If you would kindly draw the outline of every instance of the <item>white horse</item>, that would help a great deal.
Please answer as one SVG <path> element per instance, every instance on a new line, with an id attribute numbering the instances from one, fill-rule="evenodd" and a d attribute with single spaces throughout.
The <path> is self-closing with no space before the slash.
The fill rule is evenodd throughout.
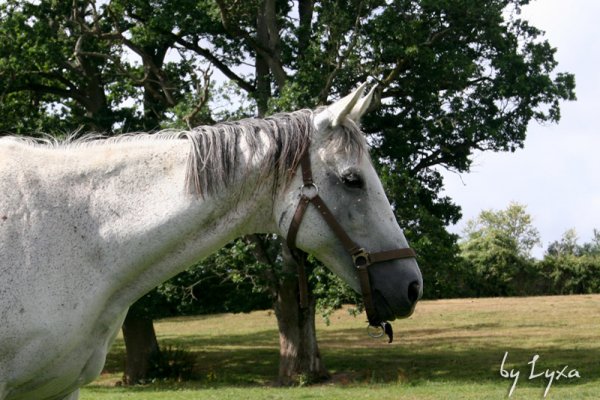
<path id="1" fill-rule="evenodd" d="M 274 232 L 286 237 L 298 202 L 309 191 L 318 192 L 347 234 L 365 249 L 377 251 L 408 247 L 368 155 L 365 140 L 355 124 L 370 102 L 370 94 L 361 99 L 364 86 L 328 107 L 315 111 L 299 111 L 266 119 L 251 119 L 176 133 L 172 132 L 68 143 L 41 143 L 17 138 L 0 138 L 0 400 L 35 399 L 78 399 L 79 388 L 100 374 L 108 350 L 131 304 L 149 290 L 243 234 Z M 368 273 L 375 318 L 382 321 L 410 315 L 422 291 L 422 278 L 414 257 L 375 261 Z M 316 257 L 358 291 L 361 285 L 350 255 L 316 207 L 308 207 L 297 232 L 294 245 Z M 314 175 L 314 184 L 302 187 L 299 162 L 306 153 Z"/>

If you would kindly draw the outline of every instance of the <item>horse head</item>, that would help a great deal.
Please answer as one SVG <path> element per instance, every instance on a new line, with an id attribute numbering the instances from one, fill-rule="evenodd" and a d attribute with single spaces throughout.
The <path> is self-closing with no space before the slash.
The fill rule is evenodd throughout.
<path id="1" fill-rule="evenodd" d="M 281 233 L 292 248 L 298 248 L 313 255 L 358 292 L 362 292 L 369 321 L 373 325 L 411 315 L 422 294 L 422 277 L 413 252 L 410 248 L 397 222 L 380 180 L 371 161 L 365 137 L 358 127 L 359 120 L 369 107 L 374 91 L 363 97 L 364 84 L 352 93 L 327 107 L 317 109 L 313 115 L 314 128 L 308 149 L 302 157 L 294 178 L 278 197 L 275 208 L 275 217 Z"/>

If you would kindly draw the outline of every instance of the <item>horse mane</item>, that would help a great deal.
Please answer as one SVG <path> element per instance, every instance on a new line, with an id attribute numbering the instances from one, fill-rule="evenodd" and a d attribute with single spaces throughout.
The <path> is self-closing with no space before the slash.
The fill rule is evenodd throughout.
<path id="1" fill-rule="evenodd" d="M 274 175 L 273 191 L 281 181 L 286 185 L 293 176 L 302 156 L 308 148 L 314 133 L 313 110 L 300 110 L 293 112 L 276 114 L 266 118 L 249 118 L 231 122 L 224 122 L 209 126 L 201 126 L 188 130 L 167 129 L 153 133 L 130 133 L 109 137 L 97 134 L 87 134 L 80 136 L 76 133 L 60 140 L 51 136 L 36 138 L 11 136 L 0 138 L 0 140 L 15 140 L 36 147 L 64 149 L 107 145 L 131 141 L 188 139 L 191 146 L 187 162 L 185 187 L 189 193 L 203 197 L 217 195 L 234 180 L 242 163 L 240 159 L 240 150 L 242 143 L 247 147 L 251 158 L 246 162 L 242 177 L 249 171 L 249 166 L 256 162 L 258 166 L 258 187 Z M 360 155 L 367 147 L 365 137 L 354 122 L 347 120 L 339 127 L 331 130 L 325 138 L 328 151 Z"/>
<path id="2" fill-rule="evenodd" d="M 293 174 L 302 156 L 309 146 L 313 131 L 312 112 L 307 109 L 291 113 L 284 113 L 265 118 L 253 118 L 232 122 L 219 123 L 213 126 L 200 126 L 183 134 L 190 140 L 192 146 L 188 160 L 186 187 L 190 193 L 213 195 L 217 194 L 233 180 L 241 163 L 238 159 L 241 139 L 248 148 L 248 153 L 251 157 L 246 164 L 246 168 L 255 162 L 259 164 L 258 179 L 259 187 L 269 176 L 274 175 L 274 184 L 281 179 L 288 181 Z"/>
<path id="3" fill-rule="evenodd" d="M 314 131 L 313 110 L 302 110 L 291 113 L 281 113 L 265 118 L 251 118 L 233 122 L 222 123 L 212 126 L 200 126 L 190 131 L 180 133 L 191 141 L 192 147 L 188 161 L 186 184 L 188 191 L 201 196 L 218 194 L 222 188 L 232 182 L 237 172 L 240 140 L 244 140 L 252 158 L 246 167 L 255 159 L 259 164 L 258 187 L 270 177 L 274 176 L 273 194 L 279 182 L 286 185 L 294 175 L 302 157 L 309 147 Z M 342 151 L 347 154 L 361 154 L 367 147 L 365 137 L 355 123 L 347 119 L 336 131 L 332 130 L 326 138 L 327 150 L 334 152 Z M 265 146 L 265 136 L 269 144 Z"/>

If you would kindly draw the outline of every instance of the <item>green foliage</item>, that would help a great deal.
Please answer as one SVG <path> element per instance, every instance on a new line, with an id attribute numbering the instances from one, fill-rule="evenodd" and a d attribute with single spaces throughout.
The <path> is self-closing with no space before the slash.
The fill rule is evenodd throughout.
<path id="1" fill-rule="evenodd" d="M 195 354 L 188 351 L 180 347 L 172 346 L 167 346 L 161 350 L 153 364 L 150 371 L 149 376 L 168 381 L 182 382 L 197 379 L 197 362 Z"/>
<path id="2" fill-rule="evenodd" d="M 461 278 L 467 281 L 467 293 L 478 296 L 533 295 L 556 294 L 579 294 L 600 293 L 600 232 L 595 229 L 592 242 L 579 245 L 575 230 L 571 229 L 565 232 L 561 239 L 550 244 L 543 260 L 534 260 L 530 255 L 531 248 L 539 243 L 539 234 L 532 224 L 531 218 L 522 205 L 511 203 L 506 210 L 494 211 L 490 210 L 482 211 L 478 217 L 467 224 L 464 237 L 460 244 L 461 248 L 462 271 Z"/>
<path id="3" fill-rule="evenodd" d="M 511 203 L 506 210 L 495 211 L 491 210 L 482 211 L 477 218 L 468 222 L 465 231 L 464 239 L 461 243 L 461 256 L 469 274 L 470 284 L 475 295 L 500 295 L 531 294 L 529 283 L 534 274 L 533 270 L 534 264 L 530 254 L 531 249 L 540 243 L 539 234 L 536 228 L 532 224 L 531 217 L 526 211 L 525 206 L 515 203 Z"/>
<path id="4" fill-rule="evenodd" d="M 106 40 L 95 39 L 86 34 L 89 29 L 106 33 L 104 24 L 85 18 L 89 10 L 85 2 L 58 1 L 35 3 L 8 0 L 0 5 L 0 91 L 0 113 L 8 118 L 2 120 L 0 129 L 16 133 L 68 131 L 84 125 L 89 129 L 99 131 L 108 131 L 112 123 L 112 102 L 120 103 L 124 100 L 114 92 L 111 96 L 107 96 L 102 82 L 113 82 L 117 73 L 115 65 L 106 61 L 110 58 L 119 59 L 122 55 L 121 50 L 110 46 Z M 27 113 L 17 113 L 17 111 L 30 111 Z"/>
<path id="5" fill-rule="evenodd" d="M 540 274 L 548 280 L 547 291 L 554 294 L 577 294 L 600 293 L 600 231 L 594 230 L 593 240 L 580 246 L 574 228 L 566 231 L 560 241 L 553 242 L 548 248 L 546 255 L 539 265 Z"/>
<path id="6" fill-rule="evenodd" d="M 504 210 L 497 211 L 489 210 L 482 211 L 477 218 L 468 222 L 465 228 L 465 250 L 467 253 L 470 247 L 492 247 L 496 246 L 510 251 L 523 258 L 531 258 L 531 249 L 541 244 L 539 232 L 532 224 L 532 218 L 526 211 L 526 206 L 513 202 Z"/>
<path id="7" fill-rule="evenodd" d="M 192 315 L 231 312 L 236 313 L 271 308 L 273 299 L 268 290 L 266 279 L 271 267 L 256 261 L 252 254 L 250 245 L 241 240 L 236 240 L 201 262 L 160 285 L 140 299 L 131 307 L 130 312 L 136 313 L 152 318 L 161 318 L 174 315 Z"/>
<path id="8" fill-rule="evenodd" d="M 359 307 L 348 309 L 351 314 L 355 315 L 362 310 L 362 300 L 359 294 L 354 291 L 344 282 L 338 277 L 332 273 L 322 265 L 318 264 L 314 267 L 310 279 L 313 295 L 317 298 L 317 309 L 328 325 L 330 322 L 330 318 L 334 311 L 346 304 L 357 304 Z"/>

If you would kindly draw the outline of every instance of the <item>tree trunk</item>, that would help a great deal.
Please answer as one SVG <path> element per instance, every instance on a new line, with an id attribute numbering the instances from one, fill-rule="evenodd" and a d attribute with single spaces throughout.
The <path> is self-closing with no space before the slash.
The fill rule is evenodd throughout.
<path id="1" fill-rule="evenodd" d="M 297 267 L 286 244 L 282 242 L 283 256 L 283 271 L 280 278 L 272 281 L 272 291 L 276 296 L 274 308 L 278 323 L 280 342 L 279 383 L 284 385 L 308 383 L 320 381 L 330 376 L 323 364 L 317 342 L 315 323 L 315 300 L 309 296 L 309 305 L 305 308 L 301 308 L 299 302 Z M 286 74 L 281 64 L 279 47 L 280 35 L 277 25 L 276 10 L 276 0 L 262 0 L 258 8 L 256 23 L 257 35 L 256 40 L 267 52 L 256 50 L 255 72 L 256 76 L 256 97 L 259 116 L 264 116 L 268 110 L 268 101 L 271 96 L 271 79 L 280 91 L 284 88 L 287 78 Z M 313 1 L 301 1 L 300 9 L 304 34 L 303 38 L 309 37 L 313 5 Z M 263 248 L 254 252 L 259 254 L 259 260 L 277 268 L 276 263 L 268 259 Z"/>
<path id="2" fill-rule="evenodd" d="M 126 355 L 125 370 L 123 380 L 124 385 L 132 385 L 137 384 L 151 378 L 152 370 L 155 363 L 159 359 L 160 351 L 156 337 L 152 319 L 138 315 L 129 311 L 123 324 L 122 329 L 126 350 Z"/>
<path id="3" fill-rule="evenodd" d="M 314 0 L 300 0 L 298 3 L 299 24 L 298 35 L 298 43 L 302 44 L 298 49 L 298 58 L 302 60 L 308 48 L 307 43 L 310 43 L 311 34 L 312 26 L 311 28 L 314 8 Z"/>
<path id="4" fill-rule="evenodd" d="M 279 381 L 281 385 L 301 384 L 318 382 L 329 378 L 329 374 L 325 367 L 320 354 L 317 341 L 315 323 L 315 300 L 309 293 L 309 303 L 307 308 L 301 308 L 299 302 L 298 279 L 296 273 L 297 264 L 289 255 L 289 251 L 284 244 L 284 272 L 276 302 L 274 308 L 278 323 L 280 343 Z"/>
<path id="5" fill-rule="evenodd" d="M 263 117 L 267 114 L 268 108 L 268 101 L 271 96 L 271 79 L 269 61 L 263 53 L 257 51 L 255 57 L 256 92 L 255 93 L 259 117 Z M 257 33 L 257 40 L 267 49 L 269 45 L 269 34 L 266 9 L 267 5 L 265 1 L 259 9 L 257 13 L 256 27 Z"/>

